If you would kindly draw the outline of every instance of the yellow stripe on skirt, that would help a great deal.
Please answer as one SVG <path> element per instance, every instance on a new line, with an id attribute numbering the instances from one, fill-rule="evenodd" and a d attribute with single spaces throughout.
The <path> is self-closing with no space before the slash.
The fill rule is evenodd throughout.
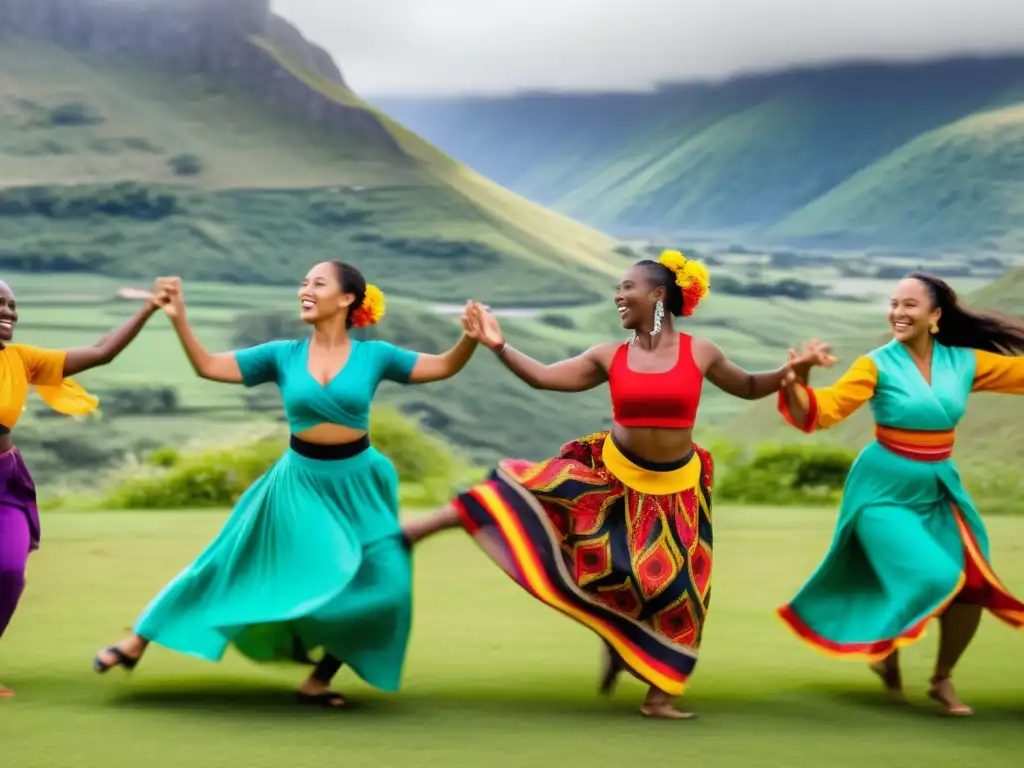
<path id="1" fill-rule="evenodd" d="M 607 431 L 565 444 L 558 457 L 537 463 L 511 459 L 502 461 L 488 480 L 459 495 L 455 502 L 464 526 L 507 574 L 534 597 L 580 622 L 603 638 L 633 675 L 673 695 L 681 694 L 694 668 L 709 606 L 713 540 L 711 509 L 713 466 L 711 454 L 698 447 L 682 466 L 652 469 L 625 455 Z"/>

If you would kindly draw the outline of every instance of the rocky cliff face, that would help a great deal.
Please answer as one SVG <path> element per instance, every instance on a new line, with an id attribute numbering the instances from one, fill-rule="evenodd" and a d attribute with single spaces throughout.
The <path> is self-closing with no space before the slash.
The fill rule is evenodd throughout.
<path id="1" fill-rule="evenodd" d="M 326 51 L 308 42 L 294 26 L 270 12 L 270 0 L 0 0 L 0 45 L 3 34 L 49 41 L 64 47 L 106 55 L 132 56 L 157 69 L 181 72 L 198 72 L 231 78 L 247 87 L 269 105 L 296 113 L 317 123 L 357 134 L 402 153 L 400 147 L 371 112 L 341 104 L 303 82 L 250 40 L 254 37 L 266 38 L 291 62 L 320 77 L 344 86 L 342 75 Z"/>

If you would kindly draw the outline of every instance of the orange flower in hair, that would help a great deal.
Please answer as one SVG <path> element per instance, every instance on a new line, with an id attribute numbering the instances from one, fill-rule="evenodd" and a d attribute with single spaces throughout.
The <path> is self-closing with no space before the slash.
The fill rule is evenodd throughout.
<path id="1" fill-rule="evenodd" d="M 354 327 L 361 328 L 378 323 L 385 313 L 385 299 L 383 294 L 375 285 L 367 284 L 364 298 L 360 306 L 352 312 L 352 323 Z"/>
<path id="2" fill-rule="evenodd" d="M 692 315 L 700 301 L 708 295 L 710 288 L 710 273 L 704 264 L 696 260 L 687 259 L 681 252 L 668 250 L 662 253 L 658 261 L 674 273 L 676 283 L 681 289 L 683 300 L 682 315 L 687 316 Z"/>

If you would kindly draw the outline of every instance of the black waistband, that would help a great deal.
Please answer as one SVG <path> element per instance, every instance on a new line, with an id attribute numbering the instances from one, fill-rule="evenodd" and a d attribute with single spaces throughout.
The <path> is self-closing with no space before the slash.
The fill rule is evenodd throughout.
<path id="1" fill-rule="evenodd" d="M 632 463 L 641 468 L 649 471 L 660 472 L 666 472 L 679 469 L 686 465 L 693 457 L 695 451 L 692 447 L 689 453 L 681 459 L 670 462 L 655 462 L 649 461 L 637 456 L 624 447 L 615 437 L 613 433 L 610 433 L 612 442 L 621 454 Z"/>
<path id="2" fill-rule="evenodd" d="M 319 460 L 341 460 L 351 458 L 370 448 L 370 440 L 368 434 L 353 442 L 341 444 L 316 444 L 305 441 L 293 435 L 290 436 L 290 448 L 303 457 Z"/>

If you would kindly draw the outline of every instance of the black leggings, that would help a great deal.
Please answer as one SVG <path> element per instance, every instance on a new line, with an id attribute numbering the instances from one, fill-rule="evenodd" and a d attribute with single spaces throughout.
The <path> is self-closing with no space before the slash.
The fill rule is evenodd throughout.
<path id="1" fill-rule="evenodd" d="M 329 654 L 325 654 L 323 658 L 314 668 L 312 675 L 318 681 L 326 684 L 330 683 L 333 678 L 344 664 L 341 661 Z"/>

